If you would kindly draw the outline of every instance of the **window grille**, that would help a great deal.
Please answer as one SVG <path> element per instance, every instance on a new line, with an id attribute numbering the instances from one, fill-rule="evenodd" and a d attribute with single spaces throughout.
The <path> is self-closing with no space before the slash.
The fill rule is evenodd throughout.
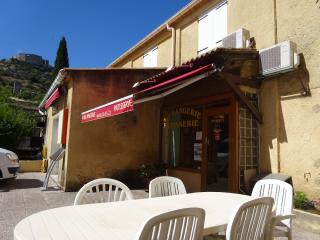
<path id="1" fill-rule="evenodd" d="M 239 174 L 240 190 L 248 190 L 245 185 L 244 170 L 255 169 L 258 174 L 259 167 L 259 126 L 257 121 L 252 114 L 249 109 L 244 106 L 240 106 L 239 111 L 239 141 L 240 145 L 239 152 L 240 159 L 239 170 Z M 258 98 L 257 94 L 245 92 L 246 97 L 250 100 L 250 102 L 258 108 Z"/>

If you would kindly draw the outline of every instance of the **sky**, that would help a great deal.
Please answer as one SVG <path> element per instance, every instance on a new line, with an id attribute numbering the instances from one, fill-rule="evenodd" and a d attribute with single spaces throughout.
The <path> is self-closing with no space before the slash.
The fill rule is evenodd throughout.
<path id="1" fill-rule="evenodd" d="M 19 53 L 30 53 L 39 55 L 48 60 L 53 66 L 60 39 L 65 36 L 67 43 L 70 67 L 77 68 L 97 68 L 106 66 L 130 48 L 157 27 L 163 23 L 192 0 L 123 0 L 116 1 L 104 0 L 3 0 L 0 6 L 0 59 L 9 58 Z"/>

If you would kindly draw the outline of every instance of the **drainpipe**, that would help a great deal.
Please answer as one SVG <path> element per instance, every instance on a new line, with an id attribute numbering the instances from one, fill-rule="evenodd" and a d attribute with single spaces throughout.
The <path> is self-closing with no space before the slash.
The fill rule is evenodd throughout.
<path id="1" fill-rule="evenodd" d="M 42 115 L 46 115 L 45 112 L 44 112 L 39 109 L 38 110 L 39 114 Z"/>
<path id="2" fill-rule="evenodd" d="M 167 29 L 167 30 L 171 31 L 172 35 L 172 42 L 171 57 L 171 67 L 174 67 L 175 65 L 175 58 L 176 46 L 175 42 L 176 44 L 176 34 L 175 29 L 174 27 L 170 27 L 168 22 L 166 25 Z"/>
<path id="3" fill-rule="evenodd" d="M 273 1 L 274 13 L 273 11 L 274 15 L 274 44 L 277 44 L 278 42 L 278 28 L 277 13 L 277 0 L 275 0 Z"/>

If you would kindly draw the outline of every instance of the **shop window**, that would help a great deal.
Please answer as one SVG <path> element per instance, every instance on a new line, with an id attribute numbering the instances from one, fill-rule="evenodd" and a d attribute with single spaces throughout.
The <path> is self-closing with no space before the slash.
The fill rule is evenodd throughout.
<path id="1" fill-rule="evenodd" d="M 212 9 L 201 16 L 198 20 L 198 55 L 208 51 L 220 46 L 222 44 L 222 40 L 227 34 L 227 1 L 222 1 Z"/>
<path id="2" fill-rule="evenodd" d="M 239 130 L 240 146 L 239 150 L 240 160 L 240 188 L 245 191 L 248 187 L 245 181 L 245 176 L 246 172 L 254 175 L 258 173 L 259 145 L 259 124 L 250 111 L 250 110 L 243 106 L 239 107 Z M 250 99 L 250 102 L 258 108 L 258 99 L 257 95 L 253 93 L 249 93 L 245 92 L 246 97 Z"/>
<path id="3" fill-rule="evenodd" d="M 165 163 L 172 167 L 178 167 L 196 169 L 200 169 L 202 157 L 202 117 L 201 108 L 197 107 L 180 107 L 173 109 L 164 111 L 163 113 L 162 152 L 162 158 Z"/>
<path id="4" fill-rule="evenodd" d="M 157 61 L 158 49 L 157 47 L 150 50 L 150 51 L 145 54 L 144 53 L 143 59 L 144 63 L 144 67 L 157 67 Z"/>

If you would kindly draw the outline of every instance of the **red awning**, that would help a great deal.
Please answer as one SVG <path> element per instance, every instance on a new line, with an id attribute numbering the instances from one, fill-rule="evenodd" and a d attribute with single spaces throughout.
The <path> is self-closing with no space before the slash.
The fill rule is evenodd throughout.
<path id="1" fill-rule="evenodd" d="M 81 122 L 83 123 L 93 121 L 104 118 L 110 117 L 134 110 L 134 104 L 151 100 L 166 96 L 171 93 L 209 76 L 214 71 L 210 71 L 215 69 L 214 65 L 210 64 L 203 67 L 200 67 L 189 72 L 175 77 L 169 80 L 162 82 L 151 87 L 145 89 L 135 94 L 134 95 L 141 95 L 141 97 L 134 101 L 133 99 L 133 94 L 127 96 L 120 99 L 116 100 L 95 108 L 82 113 L 81 116 Z M 154 96 L 154 92 L 162 92 L 161 94 Z M 153 94 L 145 94 L 151 92 Z M 149 96 L 152 95 L 152 97 Z"/>
<path id="2" fill-rule="evenodd" d="M 175 86 L 180 83 L 177 83 L 185 79 L 202 73 L 210 70 L 214 69 L 214 66 L 212 64 L 208 64 L 210 65 L 203 66 L 184 74 L 178 76 L 171 79 L 158 84 L 143 90 L 137 93 L 144 93 L 159 89 L 169 85 L 171 86 Z"/>
<path id="3" fill-rule="evenodd" d="M 82 113 L 81 116 L 81 122 L 83 123 L 100 119 L 110 117 L 134 110 L 133 101 L 133 96 L 132 94 L 117 100 L 108 103 Z"/>
<path id="4" fill-rule="evenodd" d="M 44 106 L 45 109 L 48 109 L 55 100 L 59 98 L 60 94 L 59 93 L 59 88 L 57 88 L 51 95 L 47 100 Z"/>

